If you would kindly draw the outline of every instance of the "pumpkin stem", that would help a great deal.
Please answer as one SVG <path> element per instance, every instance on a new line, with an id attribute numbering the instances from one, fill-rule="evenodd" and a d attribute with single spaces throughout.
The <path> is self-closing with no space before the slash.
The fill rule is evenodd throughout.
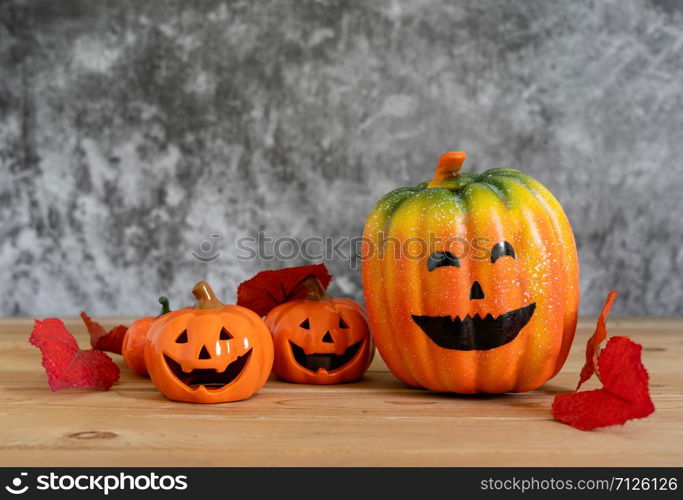
<path id="1" fill-rule="evenodd" d="M 303 288 L 307 292 L 304 300 L 323 301 L 331 300 L 332 297 L 328 294 L 320 281 L 315 275 L 309 275 L 301 280 L 292 290 L 292 292 L 288 295 L 294 296 L 300 292 Z"/>
<path id="2" fill-rule="evenodd" d="M 164 296 L 160 296 L 158 300 L 162 307 L 159 316 L 163 316 L 163 315 L 168 313 L 171 312 L 168 298 Z"/>
<path id="3" fill-rule="evenodd" d="M 202 310 L 217 309 L 224 307 L 224 305 L 216 296 L 209 284 L 205 281 L 200 281 L 195 286 L 192 291 L 196 301 L 194 308 Z"/>
<path id="4" fill-rule="evenodd" d="M 435 174 L 433 178 L 427 187 L 429 188 L 438 187 L 439 184 L 445 181 L 450 180 L 458 176 L 461 168 L 466 158 L 466 153 L 462 151 L 451 151 L 443 154 L 438 161 Z"/>

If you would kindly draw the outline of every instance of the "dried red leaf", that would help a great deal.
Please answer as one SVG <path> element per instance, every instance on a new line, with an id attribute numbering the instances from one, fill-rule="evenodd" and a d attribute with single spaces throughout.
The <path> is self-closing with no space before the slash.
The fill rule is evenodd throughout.
<path id="1" fill-rule="evenodd" d="M 622 425 L 627 421 L 638 416 L 634 414 L 633 404 L 603 389 L 592 390 L 559 395 L 555 397 L 552 407 L 553 417 L 580 430 L 592 430 L 596 428 L 614 425 Z"/>
<path id="2" fill-rule="evenodd" d="M 601 350 L 598 360 L 599 375 L 605 389 L 611 393 L 637 405 L 643 415 L 639 414 L 639 418 L 650 414 L 654 409 L 649 393 L 649 375 L 641 360 L 642 346 L 623 336 L 616 336 L 610 338 L 605 348 Z"/>
<path id="3" fill-rule="evenodd" d="M 598 372 L 604 386 L 602 389 L 564 394 L 556 396 L 552 406 L 552 412 L 554 417 L 578 429 L 587 430 L 613 425 L 623 425 L 626 421 L 637 418 L 643 418 L 654 412 L 654 406 L 649 395 L 648 382 L 649 376 L 641 360 L 642 346 L 632 341 L 627 337 L 612 337 L 598 357 Z"/>
<path id="4" fill-rule="evenodd" d="M 84 322 L 90 336 L 91 346 L 95 349 L 106 351 L 118 354 L 122 354 L 122 350 L 123 340 L 128 327 L 123 325 L 117 325 L 108 332 L 97 322 L 92 320 L 85 312 L 81 312 L 80 316 Z"/>
<path id="5" fill-rule="evenodd" d="M 597 352 L 600 345 L 603 342 L 607 335 L 606 321 L 617 296 L 617 290 L 612 290 L 607 297 L 597 321 L 596 328 L 593 334 L 589 339 L 586 346 L 586 360 L 580 374 L 580 378 L 576 388 L 577 391 L 584 382 L 591 378 L 597 366 Z"/>
<path id="6" fill-rule="evenodd" d="M 81 350 L 72 334 L 66 328 L 63 322 L 56 318 L 49 318 L 42 321 L 36 320 L 34 328 L 28 341 L 42 352 L 42 364 L 48 376 L 48 382 L 52 391 L 57 391 L 67 388 L 87 388 L 108 390 L 119 378 L 120 371 L 117 365 L 104 353 L 98 350 Z"/>
<path id="7" fill-rule="evenodd" d="M 237 293 L 237 304 L 252 310 L 261 316 L 265 316 L 271 310 L 278 305 L 291 300 L 306 298 L 307 290 L 298 286 L 303 280 L 310 276 L 316 276 L 326 290 L 332 278 L 324 264 L 313 265 L 293 267 L 276 270 L 269 270 L 260 272 L 250 279 L 240 284 Z"/>

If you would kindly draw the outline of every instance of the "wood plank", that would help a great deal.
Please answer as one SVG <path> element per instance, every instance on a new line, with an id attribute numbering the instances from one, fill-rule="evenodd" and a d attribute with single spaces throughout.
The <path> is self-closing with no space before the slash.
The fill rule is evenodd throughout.
<path id="1" fill-rule="evenodd" d="M 50 392 L 40 364 L 40 352 L 26 342 L 33 322 L 25 318 L 0 318 L 0 416 L 0 465 L 26 466 L 49 465 L 178 465 L 655 465 L 683 465 L 683 381 L 680 374 L 683 358 L 683 319 L 619 318 L 609 320 L 611 334 L 627 334 L 644 345 L 643 359 L 650 372 L 653 398 L 658 411 L 647 419 L 592 432 L 580 432 L 553 420 L 549 409 L 554 395 L 574 388 L 582 361 L 585 340 L 593 329 L 594 318 L 581 319 L 575 344 L 563 371 L 541 389 L 527 393 L 495 396 L 459 396 L 433 393 L 404 386 L 391 375 L 378 355 L 363 382 L 336 386 L 305 386 L 270 380 L 260 394 L 244 402 L 215 405 L 197 405 L 171 402 L 163 398 L 148 380 L 136 376 L 122 364 L 122 380 L 109 392 L 87 391 Z M 87 336 L 79 318 L 65 321 L 83 347 L 87 345 Z M 131 321 L 127 318 L 108 318 L 102 322 L 107 325 Z"/>

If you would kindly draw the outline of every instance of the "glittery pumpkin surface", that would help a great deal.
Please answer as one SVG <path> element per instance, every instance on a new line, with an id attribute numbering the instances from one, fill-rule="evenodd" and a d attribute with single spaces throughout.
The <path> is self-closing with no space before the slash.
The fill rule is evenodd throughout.
<path id="1" fill-rule="evenodd" d="M 414 188 L 400 188 L 382 197 L 370 213 L 364 231 L 363 284 L 372 333 L 379 351 L 394 374 L 406 383 L 439 391 L 466 393 L 496 393 L 531 390 L 541 385 L 557 373 L 566 359 L 574 335 L 579 301 L 578 260 L 572 229 L 562 207 L 547 189 L 531 177 L 513 169 L 491 169 L 479 175 L 461 174 L 465 182 L 444 181 L 428 189 L 426 182 Z M 445 349 L 436 344 L 416 323 L 414 316 L 449 317 L 456 321 L 493 319 L 535 303 L 532 316 L 512 341 L 493 349 L 470 350 Z M 434 251 L 450 252 L 458 257 L 458 266 L 445 266 L 429 270 L 426 262 Z M 514 249 L 514 255 L 492 260 L 491 249 L 506 242 Z M 482 296 L 475 300 L 470 297 L 476 280 Z"/>

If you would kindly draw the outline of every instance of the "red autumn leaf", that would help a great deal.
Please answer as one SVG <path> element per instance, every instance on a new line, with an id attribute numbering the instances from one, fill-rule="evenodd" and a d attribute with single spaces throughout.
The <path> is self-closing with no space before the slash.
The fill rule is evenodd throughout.
<path id="1" fill-rule="evenodd" d="M 48 377 L 48 382 L 52 391 L 57 391 L 67 388 L 87 388 L 108 390 L 119 378 L 120 371 L 117 365 L 110 359 L 108 355 L 98 350 L 81 350 L 72 334 L 66 328 L 63 322 L 56 318 L 49 318 L 42 321 L 36 320 L 34 328 L 28 341 L 42 352 L 42 363 Z"/>
<path id="2" fill-rule="evenodd" d="M 598 357 L 598 373 L 605 387 L 600 389 L 559 395 L 555 397 L 552 407 L 553 416 L 558 419 L 578 429 L 587 430 L 614 425 L 623 425 L 626 421 L 637 418 L 643 418 L 654 412 L 654 406 L 649 395 L 648 382 L 649 376 L 641 360 L 642 346 L 632 341 L 627 337 L 612 337 Z"/>
<path id="3" fill-rule="evenodd" d="M 607 335 L 606 321 L 617 296 L 617 290 L 612 290 L 607 297 L 597 321 L 596 328 L 593 334 L 589 339 L 586 346 L 586 360 L 580 374 L 580 378 L 576 388 L 577 391 L 584 382 L 591 378 L 597 366 L 597 352 L 599 345 L 603 342 Z"/>
<path id="4" fill-rule="evenodd" d="M 325 265 L 321 264 L 286 268 L 278 270 L 269 270 L 260 272 L 250 279 L 240 284 L 237 293 L 237 304 L 252 310 L 261 316 L 265 316 L 271 310 L 278 305 L 291 300 L 302 299 L 306 296 L 307 290 L 298 286 L 306 277 L 316 276 L 324 288 L 327 288 L 332 278 Z"/>
<path id="5" fill-rule="evenodd" d="M 598 361 L 599 375 L 605 389 L 611 393 L 639 406 L 646 416 L 654 411 L 649 393 L 649 375 L 641 360 L 642 346 L 623 336 L 616 336 L 610 338 L 606 346 L 600 353 Z"/>
<path id="6" fill-rule="evenodd" d="M 627 421 L 633 418 L 640 418 L 634 409 L 632 404 L 603 389 L 592 390 L 559 395 L 555 397 L 552 407 L 553 416 L 557 419 L 578 429 L 588 431 L 596 428 L 617 425 L 622 425 Z"/>
<path id="7" fill-rule="evenodd" d="M 92 320 L 83 310 L 80 315 L 85 324 L 90 336 L 91 346 L 95 349 L 106 351 L 118 354 L 122 354 L 123 339 L 128 327 L 121 325 L 117 325 L 108 332 L 97 322 Z"/>

